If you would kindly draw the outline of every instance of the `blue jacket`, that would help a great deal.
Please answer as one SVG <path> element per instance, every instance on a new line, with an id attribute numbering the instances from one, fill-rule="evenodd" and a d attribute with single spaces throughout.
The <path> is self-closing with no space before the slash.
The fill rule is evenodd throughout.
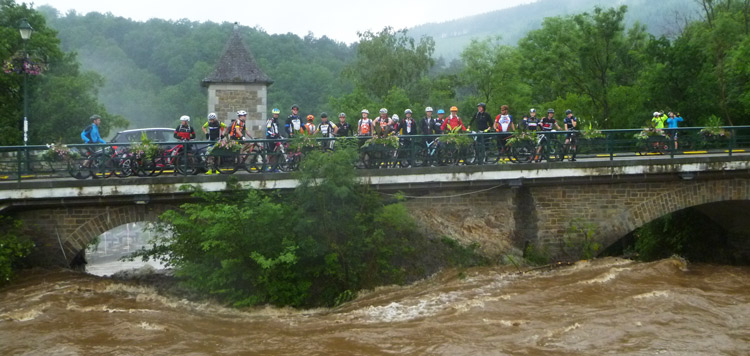
<path id="1" fill-rule="evenodd" d="M 82 131 L 81 136 L 82 140 L 86 143 L 99 143 L 104 144 L 106 143 L 101 137 L 99 133 L 98 126 L 94 124 L 91 124 Z"/>
<path id="2" fill-rule="evenodd" d="M 678 122 L 681 122 L 685 120 L 681 117 L 675 117 L 673 118 L 668 118 L 667 120 L 668 128 L 677 128 L 678 126 Z"/>

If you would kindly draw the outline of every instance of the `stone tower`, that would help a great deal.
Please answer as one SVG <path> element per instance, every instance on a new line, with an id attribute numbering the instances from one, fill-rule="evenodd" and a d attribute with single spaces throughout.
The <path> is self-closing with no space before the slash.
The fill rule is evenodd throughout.
<path id="1" fill-rule="evenodd" d="M 228 126 L 232 119 L 236 118 L 236 112 L 240 110 L 248 111 L 247 122 L 247 130 L 254 138 L 262 138 L 267 117 L 267 89 L 273 82 L 257 65 L 252 54 L 245 45 L 240 35 L 239 26 L 235 24 L 234 30 L 224 49 L 223 53 L 212 74 L 207 77 L 202 81 L 202 85 L 208 87 L 208 112 L 215 112 Z"/>

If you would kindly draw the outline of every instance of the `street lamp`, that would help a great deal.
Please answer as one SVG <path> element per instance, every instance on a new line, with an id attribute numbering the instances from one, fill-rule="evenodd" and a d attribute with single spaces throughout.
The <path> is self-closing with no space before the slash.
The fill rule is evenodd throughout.
<path id="1" fill-rule="evenodd" d="M 24 54 L 23 71 L 24 69 L 24 79 L 23 108 L 24 112 L 23 131 L 23 136 L 24 146 L 27 146 L 28 136 L 28 103 L 27 99 L 28 95 L 28 56 L 26 49 L 26 42 L 30 39 L 33 29 L 25 17 L 20 21 L 19 30 L 23 42 Z"/>

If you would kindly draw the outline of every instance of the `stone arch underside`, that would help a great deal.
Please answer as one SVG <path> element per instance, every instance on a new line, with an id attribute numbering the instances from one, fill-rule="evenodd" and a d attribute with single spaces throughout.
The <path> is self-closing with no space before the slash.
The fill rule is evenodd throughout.
<path id="1" fill-rule="evenodd" d="M 653 220 L 673 212 L 688 208 L 705 204 L 718 202 L 750 200 L 750 179 L 738 179 L 733 179 L 702 181 L 688 181 L 674 182 L 674 189 L 663 189 L 656 194 L 652 194 L 641 202 L 625 209 L 621 214 L 614 215 L 602 225 L 603 229 L 601 237 L 605 246 L 608 246 L 634 230 Z"/>

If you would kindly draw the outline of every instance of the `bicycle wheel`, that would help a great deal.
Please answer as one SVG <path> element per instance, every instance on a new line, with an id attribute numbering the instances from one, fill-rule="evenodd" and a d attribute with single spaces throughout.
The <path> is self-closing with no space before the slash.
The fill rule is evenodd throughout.
<path id="1" fill-rule="evenodd" d="M 133 167 L 132 160 L 129 156 L 123 155 L 123 156 L 115 159 L 115 163 L 114 172 L 115 176 L 121 178 L 130 177 L 133 173 Z"/>
<path id="2" fill-rule="evenodd" d="M 456 165 L 474 165 L 477 161 L 477 154 L 476 149 L 474 145 L 470 145 L 465 147 L 464 147 L 457 150 L 458 156 L 456 160 Z"/>
<path id="3" fill-rule="evenodd" d="M 109 178 L 113 174 L 114 170 L 114 162 L 111 158 L 103 156 L 97 159 L 96 159 L 93 172 L 93 177 L 98 178 Z"/>
<path id="4" fill-rule="evenodd" d="M 535 145 L 530 142 L 519 142 L 511 146 L 510 153 L 513 159 L 513 162 L 520 163 L 527 163 L 531 161 L 535 154 Z"/>
<path id="5" fill-rule="evenodd" d="M 256 173 L 264 171 L 268 168 L 267 163 L 267 158 L 266 154 L 262 152 L 255 151 L 248 154 L 247 160 L 244 166 L 247 172 L 252 173 Z"/>
<path id="6" fill-rule="evenodd" d="M 175 173 L 182 175 L 192 175 L 196 174 L 198 170 L 196 166 L 195 159 L 194 155 L 190 154 L 186 155 L 181 154 L 176 157 L 175 162 Z"/>
<path id="7" fill-rule="evenodd" d="M 457 163 L 458 149 L 453 145 L 442 145 L 438 147 L 437 155 L 438 157 L 438 164 L 443 166 L 448 165 L 452 165 Z"/>
<path id="8" fill-rule="evenodd" d="M 557 140 L 549 140 L 544 147 L 543 152 L 545 159 L 549 162 L 558 162 L 564 160 L 564 154 L 563 147 L 562 143 Z"/>
<path id="9" fill-rule="evenodd" d="M 84 158 L 84 159 L 73 160 L 69 160 L 67 169 L 69 173 L 73 178 L 80 179 L 85 179 L 89 178 L 92 174 L 87 164 L 89 164 L 89 160 Z"/>
<path id="10" fill-rule="evenodd" d="M 301 153 L 298 152 L 294 153 L 286 153 L 279 156 L 279 169 L 285 172 L 289 172 L 297 170 L 299 166 L 301 159 Z"/>

